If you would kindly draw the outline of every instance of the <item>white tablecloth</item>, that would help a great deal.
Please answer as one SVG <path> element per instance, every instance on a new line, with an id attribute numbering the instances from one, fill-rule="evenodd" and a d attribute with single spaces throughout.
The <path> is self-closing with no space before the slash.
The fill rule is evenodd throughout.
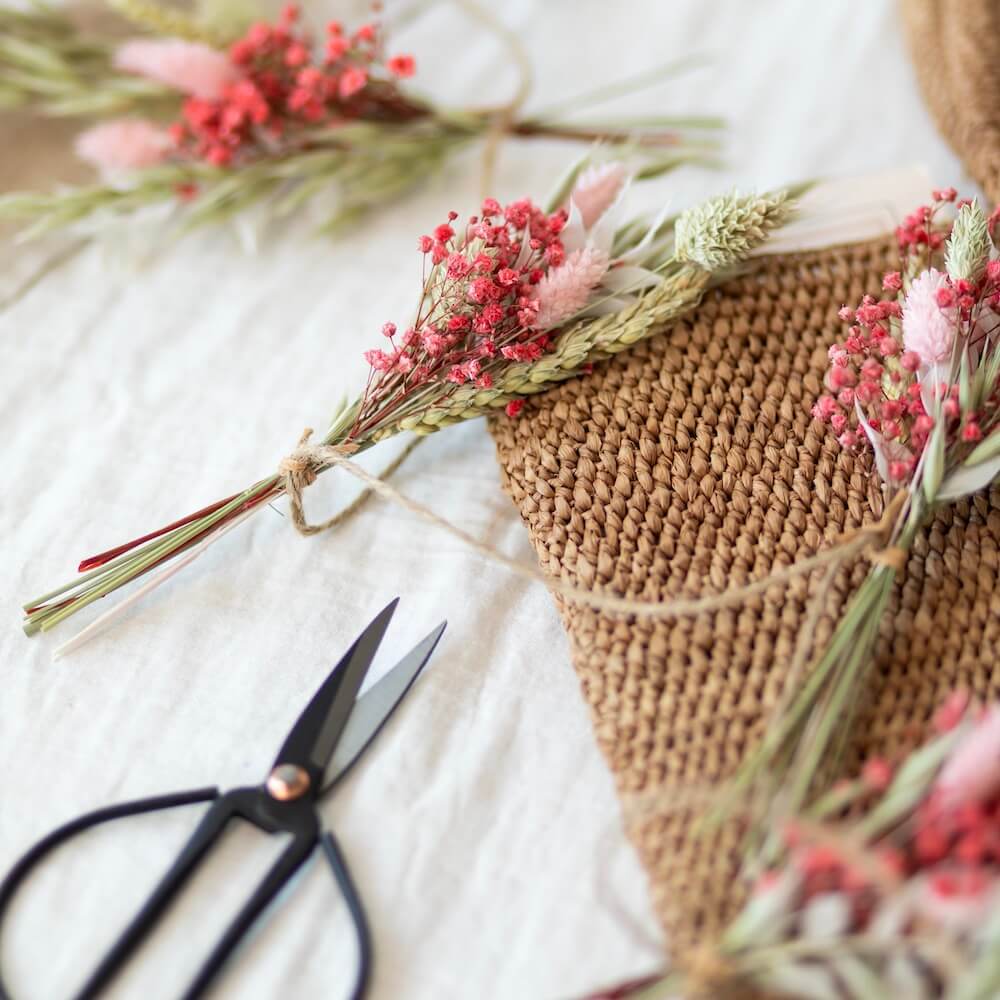
<path id="1" fill-rule="evenodd" d="M 74 814 L 112 801 L 212 783 L 228 787 L 259 780 L 289 724 L 341 649 L 388 597 L 403 597 L 379 666 L 383 668 L 445 615 L 450 627 L 422 682 L 323 815 L 337 829 L 370 912 L 376 948 L 375 998 L 564 998 L 658 966 L 664 959 L 639 864 L 624 836 L 610 776 L 596 750 L 553 604 L 542 587 L 524 583 L 385 502 L 373 502 L 348 525 L 324 537 L 303 541 L 277 513 L 263 512 L 69 660 L 50 661 L 60 634 L 28 641 L 18 627 L 18 604 L 72 574 L 75 561 L 233 491 L 272 469 L 306 425 L 322 426 L 339 397 L 356 390 L 364 373 L 360 353 L 388 318 L 405 322 L 420 272 L 413 241 L 452 208 L 467 213 L 478 202 L 477 159 L 470 153 L 423 189 L 335 243 L 310 241 L 303 225 L 248 257 L 218 230 L 166 247 L 131 227 L 124 254 L 94 245 L 0 314 L 0 413 L 3 421 L 2 588 L 6 625 L 0 632 L 0 862 L 5 867 L 43 832 Z M 964 180 L 921 105 L 891 3 L 742 2 L 509 2 L 496 10 L 516 30 L 536 63 L 536 105 L 690 53 L 707 53 L 709 66 L 615 106 L 614 111 L 723 112 L 731 122 L 725 170 L 670 175 L 635 192 L 634 205 L 689 201 L 735 183 L 746 187 L 923 161 L 940 184 Z M 193 808 L 117 824 L 61 851 L 22 895 L 2 940 L 4 963 L 18 998 L 66 995 L 149 889 L 197 818 Z M 245 998 L 341 996 L 354 973 L 350 927 L 324 864 L 313 861 L 222 978 L 216 996 Z M 277 846 L 242 830 L 232 836 L 122 981 L 117 996 L 173 996 Z M 393 481 L 506 553 L 531 559 L 524 528 L 499 486 L 491 440 L 480 422 L 443 432 L 423 445 Z M 502 50 L 448 4 L 440 4 L 401 34 L 397 47 L 417 53 L 422 87 L 456 103 L 501 99 L 514 82 Z M 497 195 L 541 194 L 575 151 L 551 143 L 505 147 Z M 4 250 L 3 300 L 51 248 Z M 322 514 L 353 491 L 346 478 L 331 473 L 307 494 L 308 506 Z M 372 455 L 377 468 L 393 449 Z"/>

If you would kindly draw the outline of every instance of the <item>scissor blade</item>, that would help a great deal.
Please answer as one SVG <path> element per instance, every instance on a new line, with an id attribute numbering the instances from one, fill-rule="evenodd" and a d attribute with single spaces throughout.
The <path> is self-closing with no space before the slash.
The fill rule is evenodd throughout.
<path id="1" fill-rule="evenodd" d="M 293 727 L 275 759 L 275 766 L 282 764 L 298 765 L 308 770 L 316 782 L 322 777 L 354 706 L 357 695 L 398 603 L 398 598 L 392 601 L 366 628 L 319 688 Z"/>
<path id="2" fill-rule="evenodd" d="M 352 767 L 379 733 L 408 692 L 432 654 L 446 627 L 447 622 L 443 622 L 365 693 L 357 701 L 328 767 L 323 793 L 329 791 Z"/>

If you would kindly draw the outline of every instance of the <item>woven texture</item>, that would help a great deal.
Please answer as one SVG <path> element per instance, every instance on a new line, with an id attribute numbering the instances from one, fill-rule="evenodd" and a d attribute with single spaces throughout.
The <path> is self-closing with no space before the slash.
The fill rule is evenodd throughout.
<path id="1" fill-rule="evenodd" d="M 908 43 L 923 95 L 940 130 L 963 160 L 965 166 L 994 203 L 1000 201 L 1000 6 L 993 0 L 901 0 Z"/>
<path id="2" fill-rule="evenodd" d="M 882 241 L 769 261 L 759 271 L 710 294 L 692 318 L 528 404 L 517 419 L 497 418 L 492 425 L 506 489 L 520 510 L 543 568 L 554 577 L 599 591 L 652 600 L 722 591 L 813 554 L 844 530 L 873 520 L 882 512 L 882 495 L 867 459 L 851 457 L 808 415 L 828 363 L 827 348 L 843 333 L 836 309 L 879 289 L 881 276 L 896 259 L 892 242 Z M 626 822 L 650 876 L 653 898 L 675 957 L 683 958 L 695 944 L 708 944 L 742 900 L 736 877 L 739 830 L 730 825 L 709 836 L 694 835 L 691 811 L 635 809 L 636 797 L 671 805 L 671 790 L 717 787 L 757 741 L 776 703 L 812 590 L 819 582 L 800 578 L 734 609 L 673 621 L 628 620 L 567 603 L 560 607 L 598 739 L 624 797 Z M 867 703 L 845 767 L 856 766 L 860 755 L 895 751 L 915 740 L 946 692 L 959 685 L 983 697 L 1000 694 L 1000 491 L 944 510 L 918 540 L 884 620 Z M 827 639 L 842 606 L 869 568 L 862 558 L 840 572 L 814 638 Z"/>

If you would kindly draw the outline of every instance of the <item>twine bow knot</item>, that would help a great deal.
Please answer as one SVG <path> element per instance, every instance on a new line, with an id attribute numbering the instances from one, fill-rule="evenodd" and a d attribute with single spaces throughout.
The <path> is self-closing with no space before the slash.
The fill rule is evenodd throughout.
<path id="1" fill-rule="evenodd" d="M 307 430 L 301 439 L 297 448 L 291 453 L 282 459 L 278 467 L 278 474 L 285 480 L 286 492 L 293 492 L 289 487 L 294 482 L 299 488 L 299 492 L 316 481 L 318 474 L 312 449 L 305 445 L 311 432 Z"/>
<path id="2" fill-rule="evenodd" d="M 280 461 L 277 471 L 289 501 L 291 519 L 297 531 L 304 536 L 311 536 L 332 528 L 348 515 L 365 495 L 348 508 L 317 524 L 309 524 L 304 513 L 302 497 L 304 489 L 313 484 L 321 472 L 342 460 L 357 447 L 345 444 L 335 446 L 326 444 L 310 445 L 309 440 L 313 432 L 311 428 L 306 428 L 294 450 Z"/>
<path id="3" fill-rule="evenodd" d="M 348 456 L 360 450 L 356 443 L 346 442 L 337 445 L 321 444 L 312 445 L 308 443 L 313 432 L 311 428 L 306 428 L 299 440 L 297 447 L 278 463 L 277 473 L 289 502 L 291 519 L 296 530 L 304 536 L 312 536 L 333 528 L 360 508 L 373 493 L 380 492 L 392 499 L 400 499 L 383 480 L 396 470 L 423 439 L 415 436 L 378 477 L 374 476 L 348 460 Z M 343 465 L 353 475 L 366 484 L 361 494 L 342 510 L 319 524 L 307 523 L 302 498 L 303 491 L 314 483 L 320 473 L 335 465 Z"/>

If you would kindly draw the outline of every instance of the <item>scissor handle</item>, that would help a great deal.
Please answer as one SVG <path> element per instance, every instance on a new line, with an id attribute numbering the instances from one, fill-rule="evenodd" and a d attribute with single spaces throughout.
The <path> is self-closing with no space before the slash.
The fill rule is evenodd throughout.
<path id="1" fill-rule="evenodd" d="M 315 846 L 315 839 L 297 835 L 265 876 L 251 897 L 233 920 L 183 995 L 182 1000 L 198 1000 L 221 969 L 232 952 L 265 908 L 311 853 Z M 332 832 L 327 831 L 321 836 L 320 841 L 352 920 L 358 944 L 358 969 L 350 996 L 351 1000 L 362 1000 L 366 993 L 370 978 L 372 949 L 369 929 L 364 910 L 345 861 Z"/>
<path id="2" fill-rule="evenodd" d="M 350 1000 L 360 1000 L 367 990 L 371 964 L 371 939 L 363 907 L 332 832 L 321 834 L 313 807 L 304 801 L 283 817 L 274 814 L 274 802 L 259 788 L 238 789 L 221 796 L 215 787 L 159 797 L 145 799 L 97 810 L 68 823 L 49 834 L 24 855 L 0 885 L 0 921 L 18 886 L 41 860 L 54 848 L 79 833 L 107 821 L 141 813 L 212 800 L 212 804 L 174 862 L 138 912 L 75 996 L 75 1000 L 94 1000 L 146 937 L 233 817 L 240 817 L 268 832 L 284 830 L 294 836 L 217 943 L 183 996 L 184 1000 L 200 998 L 254 922 L 320 842 L 348 908 L 358 941 L 358 970 Z M 0 1000 L 11 1000 L 11 996 L 0 977 Z"/>
<path id="3" fill-rule="evenodd" d="M 7 910 L 18 889 L 30 873 L 49 853 L 69 839 L 91 828 L 113 820 L 139 814 L 184 806 L 218 799 L 219 793 L 215 786 L 167 795 L 146 798 L 99 809 L 83 815 L 57 828 L 29 849 L 18 861 L 0 884 L 0 928 Z M 13 1000 L 5 983 L 0 968 L 0 1000 Z"/>
<path id="4" fill-rule="evenodd" d="M 350 1000 L 362 1000 L 366 993 L 369 984 L 372 960 L 372 945 L 368 922 L 358 893 L 355 887 L 346 862 L 332 831 L 326 830 L 321 838 L 321 844 L 328 861 L 351 916 L 357 938 L 358 950 L 358 969 Z"/>
<path id="5" fill-rule="evenodd" d="M 171 866 L 138 912 L 129 923 L 75 996 L 75 1000 L 91 1000 L 96 997 L 136 949 L 189 879 L 211 846 L 216 841 L 235 812 L 230 793 L 221 797 L 215 796 L 213 802 Z"/>

